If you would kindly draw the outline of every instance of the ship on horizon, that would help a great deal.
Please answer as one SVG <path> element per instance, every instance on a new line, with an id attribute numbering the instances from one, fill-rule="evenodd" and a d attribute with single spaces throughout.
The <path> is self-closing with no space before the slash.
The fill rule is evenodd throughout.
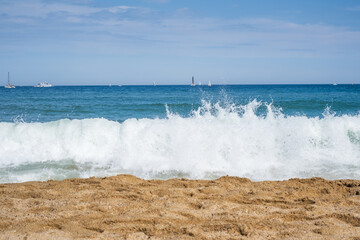
<path id="1" fill-rule="evenodd" d="M 10 83 L 10 76 L 8 71 L 8 84 L 3 87 L 11 89 L 10 88 L 12 89 L 16 87 L 15 86 L 11 84 Z"/>
<path id="2" fill-rule="evenodd" d="M 46 87 L 52 87 L 52 84 L 51 84 L 47 82 L 41 82 L 36 85 L 33 86 L 36 87 L 43 88 Z"/>
<path id="3" fill-rule="evenodd" d="M 195 83 L 194 76 L 192 76 L 192 81 L 191 86 L 195 86 Z"/>

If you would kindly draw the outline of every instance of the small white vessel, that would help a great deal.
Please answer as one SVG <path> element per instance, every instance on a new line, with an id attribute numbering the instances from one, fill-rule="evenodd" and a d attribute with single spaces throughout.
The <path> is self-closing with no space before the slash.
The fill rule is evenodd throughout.
<path id="1" fill-rule="evenodd" d="M 193 78 L 192 76 L 192 81 L 191 86 L 195 86 L 194 76 Z"/>
<path id="2" fill-rule="evenodd" d="M 201 86 L 202 85 L 200 81 L 198 85 Z"/>
<path id="3" fill-rule="evenodd" d="M 209 80 L 208 86 L 211 87 L 212 85 L 210 81 Z"/>
<path id="4" fill-rule="evenodd" d="M 39 83 L 33 87 L 41 87 L 39 88 L 46 87 L 52 87 L 52 85 L 50 83 L 46 82 L 43 82 Z"/>
<path id="5" fill-rule="evenodd" d="M 153 86 L 156 86 L 155 80 L 153 83 Z"/>
<path id="6" fill-rule="evenodd" d="M 15 88 L 15 86 L 11 84 L 10 85 L 10 81 L 9 72 L 8 73 L 8 84 L 4 86 L 6 87 L 4 88 Z"/>
<path id="7" fill-rule="evenodd" d="M 335 86 L 338 84 L 336 82 L 332 84 Z"/>

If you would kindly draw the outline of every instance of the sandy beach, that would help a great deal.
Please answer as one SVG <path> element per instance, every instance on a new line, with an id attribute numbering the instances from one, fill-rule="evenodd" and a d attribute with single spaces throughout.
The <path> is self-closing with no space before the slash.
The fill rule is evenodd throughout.
<path id="1" fill-rule="evenodd" d="M 189 180 L 185 179 L 157 180 L 143 180 L 126 174 L 112 177 L 81 179 L 70 179 L 62 181 L 32 182 L 0 185 L 0 239 L 354 239 L 360 239 L 360 180 L 344 180 L 328 181 L 320 178 L 304 179 L 291 179 L 287 181 L 276 181 L 254 182 L 244 178 L 230 177 L 223 177 L 216 180 Z"/>

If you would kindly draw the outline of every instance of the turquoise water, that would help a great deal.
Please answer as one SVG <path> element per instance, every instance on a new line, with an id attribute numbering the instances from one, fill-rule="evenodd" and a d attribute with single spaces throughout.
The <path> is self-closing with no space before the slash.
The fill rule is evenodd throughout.
<path id="1" fill-rule="evenodd" d="M 330 107 L 337 115 L 348 114 L 358 114 L 360 110 L 360 85 L 231 85 L 229 86 L 214 86 L 210 87 L 204 86 L 199 87 L 181 86 L 111 86 L 85 86 L 41 88 L 27 87 L 18 87 L 14 89 L 0 88 L 0 121 L 7 122 L 21 121 L 28 122 L 44 122 L 65 119 L 105 118 L 111 120 L 122 122 L 129 118 L 163 118 L 167 117 L 165 105 L 172 111 L 184 116 L 189 116 L 191 111 L 201 106 L 203 100 L 214 103 L 244 105 L 255 99 L 267 103 L 272 103 L 276 107 L 281 108 L 283 113 L 287 115 L 305 115 L 310 117 L 321 116 L 326 108 Z M 264 108 L 260 108 L 259 113 L 263 113 Z"/>
<path id="2" fill-rule="evenodd" d="M 145 178 L 167 178 L 178 177 L 201 178 L 215 178 L 226 174 L 250 178 L 254 180 L 267 180 L 317 176 L 333 179 L 338 178 L 360 178 L 360 85 L 227 85 L 223 86 L 93 86 L 63 86 L 48 88 L 18 87 L 14 89 L 0 88 L 0 182 L 18 182 L 32 180 L 62 179 L 72 177 L 106 176 L 124 173 L 129 173 Z"/>

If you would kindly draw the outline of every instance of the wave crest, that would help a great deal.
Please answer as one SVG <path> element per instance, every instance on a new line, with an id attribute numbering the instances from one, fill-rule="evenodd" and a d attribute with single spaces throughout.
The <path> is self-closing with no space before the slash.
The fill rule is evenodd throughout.
<path id="1" fill-rule="evenodd" d="M 28 123 L 22 122 L 10 123 L 0 122 L 0 182 L 14 182 L 34 180 L 61 179 L 71 177 L 103 176 L 124 173 L 128 173 L 145 178 L 165 178 L 178 177 L 201 178 L 214 178 L 226 174 L 243 177 L 248 177 L 254 180 L 269 180 L 317 176 L 331 179 L 340 178 L 360 178 L 360 115 L 352 116 L 345 115 L 337 116 L 328 109 L 324 111 L 323 117 L 286 116 L 270 103 L 261 103 L 255 99 L 245 105 L 225 104 L 202 101 L 202 106 L 192 112 L 188 118 L 171 112 L 167 107 L 167 119 L 129 119 L 122 123 L 99 118 L 95 119 L 73 120 L 64 119 L 57 121 L 42 123 Z M 266 109 L 260 112 L 260 108 Z"/>

